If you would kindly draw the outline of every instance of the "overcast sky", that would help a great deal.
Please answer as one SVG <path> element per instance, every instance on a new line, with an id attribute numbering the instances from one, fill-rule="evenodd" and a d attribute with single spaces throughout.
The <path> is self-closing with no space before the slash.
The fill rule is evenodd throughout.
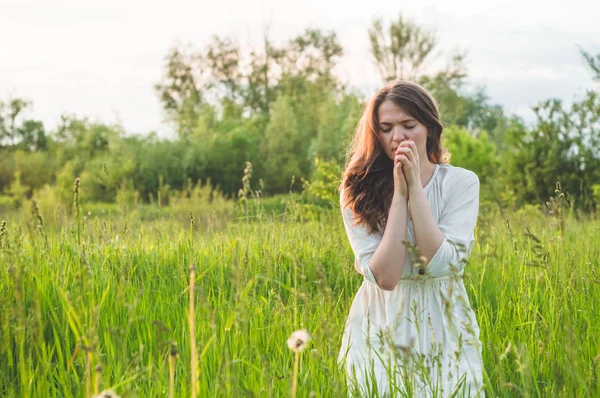
<path id="1" fill-rule="evenodd" d="M 388 21 L 402 13 L 424 27 L 435 30 L 441 51 L 457 47 L 466 50 L 469 81 L 474 85 L 485 85 L 492 102 L 503 105 L 509 113 L 515 113 L 531 120 L 531 106 L 541 100 L 554 97 L 570 102 L 594 84 L 579 52 L 579 46 L 593 53 L 600 53 L 600 1 L 594 0 L 502 0 L 404 1 L 272 0 L 259 2 L 250 0 L 152 1 L 124 0 L 0 0 L 0 100 L 7 100 L 10 95 L 30 99 L 34 109 L 27 115 L 41 119 L 50 130 L 55 127 L 61 114 L 66 112 L 108 122 L 121 122 L 128 133 L 145 133 L 155 131 L 168 136 L 169 129 L 163 122 L 163 114 L 153 86 L 162 76 L 164 58 L 169 48 L 178 43 L 190 43 L 201 49 L 214 34 L 235 38 L 245 48 L 258 47 L 266 25 L 273 41 L 281 43 L 311 27 L 335 31 L 346 53 L 337 70 L 341 78 L 366 93 L 375 90 L 381 83 L 369 56 L 367 30 L 375 16 Z"/>

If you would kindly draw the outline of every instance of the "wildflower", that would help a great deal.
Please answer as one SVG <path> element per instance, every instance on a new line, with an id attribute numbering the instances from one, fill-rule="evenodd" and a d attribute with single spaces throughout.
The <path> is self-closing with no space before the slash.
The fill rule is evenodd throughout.
<path id="1" fill-rule="evenodd" d="M 303 351 L 306 347 L 307 343 L 310 341 L 311 337 L 305 329 L 298 330 L 293 332 L 289 339 L 287 340 L 288 346 L 291 350 L 295 352 L 299 352 Z"/>
<path id="2" fill-rule="evenodd" d="M 297 380 L 299 368 L 299 360 L 301 352 L 305 349 L 307 344 L 311 338 L 307 331 L 303 329 L 293 332 L 287 342 L 289 347 L 294 353 L 294 365 L 292 381 L 292 389 L 291 394 L 292 398 L 296 398 L 297 384 Z"/>
<path id="3" fill-rule="evenodd" d="M 93 398 L 121 398 L 112 390 L 105 390 L 96 395 L 93 396 Z"/>

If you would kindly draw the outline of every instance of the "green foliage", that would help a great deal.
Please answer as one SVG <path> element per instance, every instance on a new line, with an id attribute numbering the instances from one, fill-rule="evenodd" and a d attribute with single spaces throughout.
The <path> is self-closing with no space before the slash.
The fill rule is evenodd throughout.
<path id="1" fill-rule="evenodd" d="M 70 190 L 68 193 L 68 200 L 64 197 L 67 193 L 59 191 L 57 188 L 47 184 L 35 191 L 32 198 L 36 200 L 41 215 L 45 221 L 45 225 L 52 227 L 58 227 L 65 224 L 69 214 L 72 214 L 73 203 L 73 178 L 70 181 Z"/>
<path id="2" fill-rule="evenodd" d="M 488 138 L 486 131 L 481 131 L 476 135 L 471 134 L 467 129 L 454 126 L 444 129 L 443 144 L 451 154 L 450 163 L 455 166 L 459 166 L 475 172 L 479 177 L 482 185 L 492 181 L 497 177 L 497 172 L 499 164 L 495 146 Z"/>
<path id="3" fill-rule="evenodd" d="M 124 157 L 114 153 L 96 157 L 87 164 L 84 174 L 85 178 L 82 173 L 82 183 L 86 185 L 86 196 L 102 202 L 114 202 L 116 197 L 117 192 L 123 185 L 127 181 L 133 178 L 135 167 L 135 163 L 133 159 Z"/>
<path id="4" fill-rule="evenodd" d="M 596 54 L 595 56 L 587 52 L 582 49 L 580 49 L 580 51 L 592 73 L 593 73 L 593 77 L 596 81 L 600 81 L 600 54 Z"/>
<path id="5" fill-rule="evenodd" d="M 45 129 L 42 122 L 36 120 L 26 119 L 22 117 L 23 113 L 32 106 L 32 102 L 21 98 L 10 98 L 7 102 L 0 101 L 0 150 L 9 148 L 16 149 L 16 148 L 28 151 L 45 150 L 48 143 Z"/>
<path id="6" fill-rule="evenodd" d="M 238 194 L 244 164 L 251 162 L 256 176 L 263 181 L 268 196 L 299 189 L 298 181 L 315 180 L 315 159 L 341 166 L 364 105 L 364 98 L 340 81 L 334 71 L 344 51 L 335 33 L 308 28 L 296 36 L 276 43 L 265 35 L 260 47 L 242 53 L 238 43 L 228 38 L 215 36 L 202 50 L 181 46 L 170 49 L 165 59 L 164 74 L 155 87 L 168 120 L 178 135 L 172 139 L 159 139 L 154 132 L 144 136 L 125 134 L 123 127 L 66 114 L 54 131 L 46 131 L 42 123 L 27 117 L 32 105 L 28 100 L 15 97 L 0 103 L 0 191 L 6 197 L 18 171 L 26 199 L 50 185 L 58 202 L 71 209 L 73 180 L 79 176 L 83 185 L 82 201 L 126 204 L 130 206 L 133 193 L 139 194 L 138 202 L 168 206 L 172 191 L 184 191 L 189 181 L 211 184 L 230 199 Z M 483 87 L 470 88 L 462 51 L 448 53 L 449 60 L 441 70 L 432 68 L 438 41 L 434 33 L 400 15 L 385 26 L 383 19 L 375 20 L 368 33 L 373 57 L 383 80 L 400 77 L 414 80 L 429 90 L 437 101 L 446 131 L 446 144 L 453 154 L 452 163 L 476 171 L 482 182 L 483 198 L 503 208 L 517 208 L 526 203 L 542 203 L 552 196 L 556 181 L 560 181 L 572 205 L 585 210 L 596 208 L 598 201 L 594 186 L 600 183 L 599 153 L 600 93 L 591 90 L 567 108 L 560 101 L 547 100 L 534 107 L 539 119 L 535 125 L 526 127 L 518 118 L 506 116 L 502 108 L 491 103 Z M 580 50 L 593 75 L 597 70 L 597 56 Z"/>
<path id="7" fill-rule="evenodd" d="M 22 200 L 17 200 L 11 196 L 4 195 L 0 195 L 0 215 L 10 214 L 15 212 L 18 208 L 18 207 Z"/>
<path id="8" fill-rule="evenodd" d="M 55 170 L 55 163 L 48 152 L 30 152 L 19 149 L 14 150 L 5 150 L 0 152 L 0 191 L 7 188 L 14 182 L 14 177 L 18 172 L 21 179 L 21 183 L 26 187 L 29 196 L 33 189 L 41 188 L 44 184 L 53 182 Z"/>
<path id="9" fill-rule="evenodd" d="M 492 133 L 492 138 L 498 146 L 502 139 L 504 114 L 500 106 L 490 104 L 483 88 L 479 88 L 472 92 L 467 91 L 465 81 L 467 74 L 464 63 L 465 53 L 459 50 L 450 52 L 445 67 L 439 70 L 428 69 L 427 65 L 433 64 L 434 55 L 438 40 L 433 32 L 400 15 L 397 20 L 391 22 L 386 28 L 381 19 L 374 20 L 369 30 L 370 50 L 381 77 L 384 82 L 396 79 L 410 80 L 419 83 L 431 93 L 438 103 L 442 121 L 446 125 L 456 125 L 474 130 L 482 129 Z"/>
<path id="10" fill-rule="evenodd" d="M 595 184 L 593 185 L 592 186 L 592 192 L 594 200 L 596 210 L 600 209 L 600 184 Z"/>
<path id="11" fill-rule="evenodd" d="M 73 205 L 73 184 L 75 180 L 74 168 L 71 162 L 67 162 L 58 173 L 56 179 L 54 187 L 54 193 L 58 201 L 66 208 L 70 210 Z"/>
<path id="12" fill-rule="evenodd" d="M 297 118 L 294 112 L 291 98 L 284 96 L 280 96 L 273 105 L 269 123 L 266 129 L 264 139 L 261 148 L 261 154 L 265 167 L 264 179 L 266 190 L 270 192 L 280 192 L 286 188 L 291 189 L 290 185 L 290 181 L 293 176 L 299 177 L 305 175 L 300 167 L 300 161 L 297 152 L 302 156 L 301 148 L 303 147 L 301 133 Z"/>
<path id="13" fill-rule="evenodd" d="M 211 226 L 222 227 L 224 222 L 232 217 L 235 205 L 233 201 L 227 199 L 218 187 L 213 187 L 209 179 L 205 184 L 198 182 L 194 187 L 189 180 L 187 189 L 172 195 L 170 202 L 170 217 L 178 221 L 182 224 L 186 222 L 190 222 L 190 217 L 194 218 L 194 227 L 201 229 Z"/>
<path id="14" fill-rule="evenodd" d="M 121 184 L 116 194 L 116 203 L 126 212 L 134 206 L 138 204 L 139 200 L 139 192 L 134 189 L 133 183 L 131 179 L 123 179 Z"/>
<path id="15" fill-rule="evenodd" d="M 529 130 L 517 125 L 512 126 L 507 132 L 507 139 L 510 149 L 503 155 L 506 167 L 504 177 L 522 201 L 544 202 L 553 195 L 555 183 L 560 182 L 563 188 L 576 207 L 589 209 L 594 205 L 592 187 L 600 182 L 600 122 L 600 94 L 589 90 L 583 100 L 573 103 L 569 109 L 565 108 L 559 100 L 544 101 L 534 108 L 538 119 L 537 126 Z"/>
<path id="16" fill-rule="evenodd" d="M 305 327 L 312 336 L 310 348 L 303 353 L 298 379 L 298 396 L 347 396 L 346 376 L 336 362 L 340 336 L 354 296 L 364 279 L 353 268 L 354 257 L 346 238 L 338 207 L 322 213 L 318 222 L 292 216 L 291 194 L 269 198 L 267 206 L 278 206 L 279 217 L 255 219 L 256 223 L 228 218 L 227 203 L 223 209 L 209 184 L 188 186 L 171 199 L 177 213 L 141 207 L 123 215 L 116 205 L 82 205 L 82 234 L 80 244 L 74 232 L 77 221 L 69 216 L 56 228 L 46 212 L 52 205 L 46 194 L 36 194 L 44 224 L 37 227 L 31 203 L 19 218 L 8 218 L 0 230 L 0 270 L 0 358 L 0 388 L 6 396 L 84 396 L 87 384 L 94 391 L 94 375 L 98 376 L 99 390 L 112 388 L 121 396 L 163 396 L 169 385 L 168 357 L 173 341 L 177 344 L 174 397 L 190 395 L 189 265 L 196 264 L 198 271 L 193 292 L 197 306 L 193 317 L 198 351 L 199 396 L 273 395 L 282 396 L 289 394 L 294 357 L 284 344 L 292 331 Z M 596 330 L 599 323 L 595 306 L 600 299 L 596 278 L 598 263 L 593 260 L 599 221 L 590 218 L 584 224 L 566 214 L 560 228 L 558 218 L 531 205 L 520 212 L 481 222 L 476 233 L 478 239 L 467 266 L 464 283 L 481 332 L 486 396 L 599 396 L 600 388 L 595 382 L 597 357 Z M 93 373 L 90 380 L 85 376 L 88 364 Z M 329 168 L 319 162 L 317 171 Z M 93 371 L 100 364 L 102 373 Z"/>
<path id="17" fill-rule="evenodd" d="M 9 187 L 7 192 L 12 198 L 14 202 L 17 207 L 22 203 L 22 201 L 26 199 L 26 194 L 29 189 L 21 184 L 21 173 L 17 170 L 13 181 Z"/>
<path id="18" fill-rule="evenodd" d="M 259 154 L 260 136 L 258 120 L 253 120 L 245 123 L 226 132 L 214 134 L 208 143 L 206 157 L 207 165 L 204 172 L 205 178 L 210 178 L 213 183 L 229 195 L 233 195 L 239 188 L 243 169 L 246 161 L 259 162 Z"/>
<path id="19" fill-rule="evenodd" d="M 350 142 L 355 131 L 357 121 L 360 117 L 361 104 L 355 96 L 346 94 L 338 104 L 331 96 L 326 98 L 317 111 L 318 117 L 317 134 L 312 142 L 308 152 L 310 159 L 317 158 L 342 164 L 345 159 L 345 152 Z"/>
<path id="20" fill-rule="evenodd" d="M 16 97 L 0 104 L 0 214 L 0 265 L 0 307 L 0 390 L 6 396 L 84 396 L 87 364 L 104 366 L 98 381 L 128 395 L 163 396 L 168 382 L 166 359 L 173 341 L 180 346 L 176 367 L 176 397 L 189 395 L 188 266 L 196 263 L 199 272 L 193 293 L 201 304 L 194 318 L 198 331 L 200 396 L 285 396 L 289 391 L 291 354 L 282 348 L 291 331 L 304 327 L 313 333 L 314 350 L 303 357 L 299 378 L 303 395 L 334 396 L 346 394 L 345 378 L 336 362 L 340 333 L 361 278 L 353 271 L 351 247 L 339 244 L 344 232 L 339 215 L 338 188 L 345 152 L 360 116 L 362 101 L 339 81 L 333 72 L 343 52 L 335 34 L 309 29 L 280 45 L 264 37 L 262 49 L 251 49 L 245 60 L 237 43 L 217 36 L 202 52 L 173 47 L 166 56 L 163 80 L 155 86 L 167 117 L 177 133 L 176 139 L 159 139 L 156 134 L 126 137 L 122 127 L 65 114 L 54 131 L 46 131 L 42 123 L 24 116 L 31 102 Z M 401 17 L 387 29 L 377 20 L 369 33 L 374 57 L 383 79 L 406 77 L 423 84 L 437 99 L 446 129 L 444 143 L 452 155 L 451 163 L 477 172 L 483 186 L 477 242 L 464 280 L 481 329 L 487 396 L 598 396 L 596 331 L 599 322 L 594 304 L 600 300 L 594 246 L 599 227 L 593 213 L 581 224 L 569 207 L 597 211 L 600 201 L 600 93 L 591 90 L 568 107 L 553 99 L 536 105 L 537 123 L 529 128 L 490 102 L 483 88 L 468 90 L 462 53 L 452 54 L 444 71 L 426 70 L 437 43 L 432 33 Z M 598 73 L 599 58 L 581 51 L 595 78 Z M 78 211 L 74 212 L 74 179 L 79 178 Z M 263 198 L 264 187 L 272 196 Z"/>
<path id="21" fill-rule="evenodd" d="M 369 31 L 369 37 L 372 56 L 383 80 L 388 81 L 398 78 L 405 80 L 416 80 L 422 72 L 423 65 L 436 45 L 437 41 L 434 33 L 427 30 L 399 14 L 398 19 L 390 23 L 389 27 L 384 28 L 382 19 L 375 19 Z"/>
<path id="22" fill-rule="evenodd" d="M 311 176 L 310 182 L 307 184 L 306 191 L 308 195 L 315 199 L 318 204 L 323 205 L 329 208 L 334 208 L 339 207 L 339 193 L 338 189 L 341 181 L 340 180 L 342 173 L 341 167 L 337 162 L 321 160 L 317 157 L 315 159 L 315 168 Z"/>
<path id="23" fill-rule="evenodd" d="M 178 131 L 179 137 L 185 140 L 194 128 L 199 114 L 199 110 L 203 102 L 201 90 L 202 86 L 198 75 L 202 73 L 201 66 L 199 66 L 199 58 L 194 54 L 189 54 L 189 51 L 175 47 L 169 50 L 169 52 L 165 58 L 165 70 L 163 79 L 161 83 L 157 83 L 154 87 L 159 97 L 167 116 L 167 120 L 175 123 Z"/>

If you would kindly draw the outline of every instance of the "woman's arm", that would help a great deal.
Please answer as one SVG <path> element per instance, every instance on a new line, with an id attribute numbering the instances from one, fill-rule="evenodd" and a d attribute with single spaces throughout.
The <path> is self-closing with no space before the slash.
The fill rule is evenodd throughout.
<path id="1" fill-rule="evenodd" d="M 419 155 L 416 145 L 413 141 L 408 141 L 408 145 L 397 147 L 397 154 L 405 155 L 399 158 L 403 165 L 408 184 L 414 235 L 416 246 L 427 260 L 428 264 L 426 270 L 433 276 L 439 276 L 449 274 L 452 266 L 462 269 L 474 243 L 474 231 L 478 215 L 479 201 L 479 179 L 474 172 L 464 169 L 457 169 L 451 181 L 445 181 L 445 185 L 450 192 L 445 198 L 445 205 L 438 223 L 436 224 L 422 186 Z"/>
<path id="2" fill-rule="evenodd" d="M 354 225 L 354 215 L 351 209 L 345 207 L 341 199 L 340 201 L 345 228 L 352 248 L 355 254 L 355 267 L 361 270 L 366 279 L 384 290 L 393 290 L 400 279 L 403 272 L 406 253 L 406 247 L 401 242 L 407 239 L 407 232 L 408 202 L 406 198 L 394 196 L 383 235 L 369 233 L 365 227 L 360 225 Z"/>
<path id="3" fill-rule="evenodd" d="M 418 183 L 410 193 L 410 199 L 411 213 L 413 224 L 413 229 L 416 245 L 420 252 L 421 256 L 426 257 L 426 264 L 431 260 L 442 244 L 444 240 L 444 236 L 440 230 L 432 214 L 430 206 L 422 186 Z"/>
<path id="4" fill-rule="evenodd" d="M 401 278 L 404 268 L 406 253 L 406 247 L 402 242 L 407 240 L 408 208 L 408 203 L 407 198 L 394 195 L 388 215 L 386 226 L 381 242 L 379 246 L 373 255 L 370 262 L 370 268 L 374 275 L 381 289 L 386 290 L 393 290 L 396 286 Z"/>
<path id="5" fill-rule="evenodd" d="M 470 171 L 464 170 L 456 181 L 449 183 L 452 189 L 445 204 L 438 225 L 434 221 L 429 204 L 423 192 L 422 196 L 418 193 L 414 202 L 411 190 L 411 210 L 416 246 L 426 258 L 428 264 L 426 269 L 429 274 L 435 277 L 451 274 L 451 266 L 460 271 L 464 268 L 465 262 L 474 246 L 474 231 L 478 217 L 480 184 L 477 175 Z"/>

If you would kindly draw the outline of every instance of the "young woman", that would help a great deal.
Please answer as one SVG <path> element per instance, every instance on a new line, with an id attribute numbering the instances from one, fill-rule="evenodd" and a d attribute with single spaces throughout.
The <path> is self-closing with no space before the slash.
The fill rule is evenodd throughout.
<path id="1" fill-rule="evenodd" d="M 419 85 L 404 81 L 392 81 L 376 93 L 366 106 L 351 146 L 340 190 L 340 202 L 345 229 L 355 256 L 355 267 L 365 278 L 353 301 L 345 327 L 338 360 L 346 366 L 349 390 L 352 395 L 433 397 L 458 396 L 483 396 L 481 344 L 479 338 L 479 329 L 461 278 L 467 258 L 472 250 L 479 205 L 479 179 L 474 172 L 447 164 L 447 153 L 442 144 L 442 128 L 436 103 L 429 93 Z"/>

